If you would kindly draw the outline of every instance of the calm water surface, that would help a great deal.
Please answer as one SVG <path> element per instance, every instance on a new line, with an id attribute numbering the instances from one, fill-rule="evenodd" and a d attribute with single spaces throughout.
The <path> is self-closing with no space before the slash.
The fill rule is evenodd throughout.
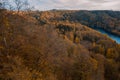
<path id="1" fill-rule="evenodd" d="M 120 37 L 116 35 L 109 33 L 102 29 L 94 29 L 96 30 L 103 34 L 105 34 L 115 41 L 119 44 L 120 44 Z"/>

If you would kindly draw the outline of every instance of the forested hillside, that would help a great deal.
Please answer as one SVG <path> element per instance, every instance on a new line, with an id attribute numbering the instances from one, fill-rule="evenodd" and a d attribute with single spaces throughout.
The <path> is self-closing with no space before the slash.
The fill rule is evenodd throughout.
<path id="1" fill-rule="evenodd" d="M 96 15 L 102 12 L 98 11 L 94 11 L 92 12 L 86 11 L 50 11 L 40 12 L 36 11 L 26 12 L 22 12 L 22 11 L 18 13 L 14 11 L 0 10 L 0 80 L 120 80 L 120 45 L 115 42 L 105 35 L 101 34 L 98 32 L 88 27 L 99 27 L 104 28 L 106 31 L 109 26 L 110 32 L 120 27 L 119 25 L 115 28 L 111 25 L 112 23 L 107 24 L 106 22 L 104 23 L 98 21 L 97 19 L 98 16 L 103 17 L 106 19 L 103 15 Z M 115 16 L 116 15 L 120 13 L 116 11 L 114 15 L 113 15 L 108 11 L 109 12 L 105 12 L 102 14 L 108 15 L 107 18 L 109 20 L 115 24 L 114 20 L 117 23 L 119 23 L 119 17 Z M 108 25 L 106 26 L 102 26 L 96 25 L 97 21 L 102 25 Z M 119 31 L 115 34 L 119 35 Z"/>
<path id="2" fill-rule="evenodd" d="M 97 10 L 95 11 L 79 10 L 76 11 L 74 10 L 69 11 L 65 10 L 61 11 L 57 10 L 53 11 L 49 11 L 43 12 L 40 14 L 45 15 L 44 13 L 49 14 L 47 15 L 51 15 L 51 17 L 46 17 L 49 18 L 51 20 L 57 20 L 57 21 L 61 20 L 65 21 L 63 20 L 68 20 L 74 22 L 78 22 L 84 25 L 94 28 L 101 28 L 113 34 L 115 34 L 119 36 L 120 36 L 120 11 L 109 11 L 105 10 L 101 11 L 98 10 L 97 12 Z"/>

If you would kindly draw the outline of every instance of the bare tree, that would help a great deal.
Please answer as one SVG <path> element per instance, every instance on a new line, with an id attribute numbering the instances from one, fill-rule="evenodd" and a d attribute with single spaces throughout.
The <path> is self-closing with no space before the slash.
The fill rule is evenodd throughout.
<path id="1" fill-rule="evenodd" d="M 13 10 L 17 10 L 19 14 L 20 9 L 21 10 L 25 10 L 29 11 L 35 8 L 29 4 L 28 0 L 0 0 L 0 9 L 6 9 Z"/>
<path id="2" fill-rule="evenodd" d="M 15 10 L 13 9 L 14 7 L 9 0 L 0 0 L 0 9 L 4 9 Z"/>
<path id="3" fill-rule="evenodd" d="M 0 1 L 0 9 L 2 7 L 2 3 Z"/>
<path id="4" fill-rule="evenodd" d="M 25 4 L 26 3 L 22 0 L 14 0 L 15 6 L 16 4 L 16 9 L 18 12 L 22 9 Z"/>
<path id="5" fill-rule="evenodd" d="M 0 0 L 0 9 L 4 9 L 5 7 L 5 0 Z"/>
<path id="6" fill-rule="evenodd" d="M 15 6 L 15 11 L 16 9 L 19 13 L 20 10 L 31 10 L 32 8 L 29 4 L 28 0 L 14 0 Z"/>

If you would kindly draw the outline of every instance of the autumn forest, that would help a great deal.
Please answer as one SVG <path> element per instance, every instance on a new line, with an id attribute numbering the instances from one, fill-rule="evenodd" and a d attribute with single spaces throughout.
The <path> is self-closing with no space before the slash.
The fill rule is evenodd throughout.
<path id="1" fill-rule="evenodd" d="M 93 28 L 100 28 L 112 34 L 120 36 L 120 11 L 104 10 L 95 10 L 91 11 L 85 10 L 58 10 L 38 11 L 34 11 L 30 10 L 24 11 L 19 10 L 17 11 L 13 10 L 9 10 L 5 8 L 1 8 L 0 11 L 0 80 L 120 80 L 120 45 L 106 35 L 102 34 Z"/>

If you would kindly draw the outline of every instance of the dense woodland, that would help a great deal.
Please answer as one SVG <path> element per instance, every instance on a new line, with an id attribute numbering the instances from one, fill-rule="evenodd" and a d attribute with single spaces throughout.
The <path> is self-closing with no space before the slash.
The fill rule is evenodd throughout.
<path id="1" fill-rule="evenodd" d="M 69 11 L 65 10 L 59 11 L 61 10 L 50 10 L 52 11 L 41 12 L 42 15 L 45 15 L 44 13 L 46 13 L 46 15 L 51 15 L 52 16 L 46 16 L 47 19 L 61 21 L 61 20 L 63 21 L 68 20 L 73 22 L 77 22 L 90 27 L 93 28 L 101 28 L 113 34 L 115 34 L 119 36 L 120 36 L 120 11 L 109 11 L 105 10 L 101 11 L 100 10 L 96 11 L 98 10 L 94 11 L 80 10 L 75 10 L 77 11 L 73 10 Z"/>
<path id="2" fill-rule="evenodd" d="M 54 10 L 41 12 L 37 11 L 26 12 L 22 11 L 18 12 L 1 9 L 0 12 L 0 80 L 120 80 L 120 45 L 115 42 L 116 41 L 111 40 L 108 36 L 101 34 L 98 32 L 88 27 L 98 27 L 119 35 L 120 22 L 120 18 L 119 16 L 120 12 L 110 11 L 60 11 Z"/>

